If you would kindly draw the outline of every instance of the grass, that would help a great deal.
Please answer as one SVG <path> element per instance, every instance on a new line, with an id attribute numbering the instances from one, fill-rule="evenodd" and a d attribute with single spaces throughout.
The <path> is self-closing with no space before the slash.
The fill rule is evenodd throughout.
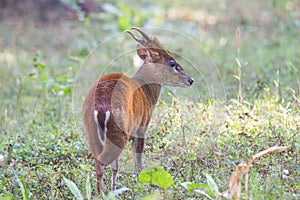
<path id="1" fill-rule="evenodd" d="M 141 7 L 130 7 L 124 2 L 117 6 L 121 13 L 126 11 L 126 17 L 116 17 L 109 9 L 85 22 L 61 21 L 44 24 L 37 23 L 28 16 L 3 19 L 0 24 L 0 72 L 0 155 L 7 155 L 9 147 L 11 154 L 8 163 L 0 166 L 0 199 L 75 199 L 63 177 L 74 182 L 85 197 L 87 183 L 91 182 L 93 199 L 98 196 L 95 187 L 95 167 L 85 142 L 79 110 L 85 94 L 91 85 L 102 73 L 121 72 L 131 75 L 137 69 L 132 67 L 135 43 L 119 31 L 131 25 L 165 27 L 164 33 L 155 28 L 148 30 L 155 33 L 167 47 L 178 54 L 178 59 L 195 79 L 196 85 L 190 89 L 165 88 L 156 109 L 147 134 L 145 153 L 144 166 L 160 166 L 172 175 L 175 184 L 166 190 L 156 186 L 147 185 L 136 181 L 129 144 L 122 154 L 120 174 L 118 178 L 118 188 L 127 187 L 129 190 L 119 195 L 119 199 L 140 199 L 152 194 L 173 199 L 204 198 L 200 193 L 187 190 L 180 184 L 189 181 L 195 183 L 208 184 L 206 174 L 210 174 L 220 191 L 225 191 L 228 187 L 229 179 L 237 164 L 246 162 L 250 156 L 274 145 L 289 147 L 286 151 L 267 155 L 256 160 L 250 171 L 249 196 L 253 199 L 298 199 L 300 194 L 299 176 L 300 90 L 300 63 L 299 36 L 299 5 L 294 1 L 282 1 L 265 2 L 253 1 L 249 6 L 233 1 L 202 1 L 201 5 L 196 1 L 168 3 L 168 0 L 152 8 L 146 0 Z M 107 170 L 105 176 L 106 189 L 104 194 L 109 194 L 110 170 Z M 235 34 L 238 27 L 241 32 L 240 38 Z M 288 170 L 288 175 L 284 177 L 284 170 Z M 180 38 L 181 44 L 173 38 Z M 86 56 L 95 48 L 92 55 Z M 183 37 L 173 31 L 179 31 Z"/>

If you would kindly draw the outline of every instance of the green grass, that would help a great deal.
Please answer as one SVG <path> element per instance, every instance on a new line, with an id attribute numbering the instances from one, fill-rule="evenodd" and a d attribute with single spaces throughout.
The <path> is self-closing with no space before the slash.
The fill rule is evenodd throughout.
<path id="1" fill-rule="evenodd" d="M 165 88 L 156 109 L 147 134 L 145 153 L 144 166 L 160 166 L 170 173 L 174 181 L 174 185 L 166 190 L 158 187 L 136 182 L 130 146 L 126 147 L 121 158 L 121 166 L 117 187 L 130 189 L 117 197 L 121 199 L 140 199 L 155 193 L 172 199 L 205 198 L 195 191 L 188 191 L 180 184 L 188 181 L 196 183 L 207 184 L 206 174 L 210 174 L 221 192 L 227 189 L 230 176 L 238 163 L 247 163 L 250 156 L 272 146 L 288 146 L 287 150 L 281 153 L 274 153 L 266 155 L 256 161 L 250 170 L 249 195 L 252 199 L 297 199 L 300 195 L 299 147 L 300 121 L 300 54 L 298 33 L 300 29 L 299 6 L 293 1 L 281 1 L 264 2 L 258 1 L 251 2 L 249 6 L 233 1 L 165 1 L 154 7 L 146 0 L 141 7 L 136 6 L 130 7 L 124 2 L 116 7 L 127 14 L 118 18 L 108 10 L 91 18 L 90 22 L 60 21 L 55 23 L 41 24 L 35 22 L 28 16 L 3 19 L 0 24 L 0 155 L 6 155 L 8 147 L 12 144 L 10 160 L 7 164 L 0 166 L 0 199 L 75 199 L 64 180 L 64 177 L 74 182 L 85 198 L 89 176 L 92 188 L 92 199 L 97 198 L 94 162 L 91 158 L 85 141 L 80 114 L 80 105 L 91 84 L 103 73 L 120 72 L 132 75 L 136 69 L 132 65 L 135 52 L 135 42 L 120 31 L 129 26 L 153 26 L 166 29 L 148 29 L 159 36 L 163 44 L 179 55 L 178 59 L 186 70 L 193 75 L 196 82 L 195 87 L 188 89 Z M 243 103 L 238 100 L 238 66 L 236 58 L 241 62 L 240 84 Z M 109 194 L 110 170 L 106 169 L 104 194 Z M 289 170 L 288 178 L 283 178 L 283 170 Z M 242 31 L 239 39 L 235 33 L 238 27 Z M 179 32 L 184 36 L 180 36 L 173 31 Z M 236 43 L 240 41 L 239 51 Z M 180 37 L 180 43 L 174 39 Z"/>

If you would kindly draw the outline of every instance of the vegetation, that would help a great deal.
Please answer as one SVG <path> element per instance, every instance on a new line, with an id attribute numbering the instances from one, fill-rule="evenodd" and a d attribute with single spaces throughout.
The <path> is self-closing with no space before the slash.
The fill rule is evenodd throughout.
<path id="1" fill-rule="evenodd" d="M 103 74 L 117 72 L 132 75 L 136 69 L 135 42 L 122 32 L 132 26 L 153 27 L 145 30 L 158 36 L 169 49 L 178 55 L 178 59 L 196 81 L 191 89 L 164 88 L 147 133 L 144 164 L 145 168 L 140 177 L 135 177 L 130 145 L 122 153 L 120 173 L 116 192 L 109 193 L 110 169 L 105 173 L 105 199 L 203 199 L 217 198 L 220 192 L 227 190 L 230 179 L 238 164 L 247 162 L 250 156 L 274 146 L 287 146 L 286 150 L 279 153 L 270 153 L 256 159 L 249 172 L 248 193 L 250 199 L 298 199 L 300 195 L 299 137 L 300 133 L 300 37 L 300 9 L 298 0 L 253 1 L 249 2 L 229 0 L 209 1 L 164 1 L 155 5 L 146 0 L 137 5 L 128 0 L 121 3 L 112 1 L 100 5 L 102 11 L 76 21 L 60 20 L 41 22 L 29 15 L 4 17 L 0 23 L 0 199 L 90 199 L 101 198 L 96 190 L 95 167 L 85 142 L 80 115 L 80 107 L 86 93 L 94 81 Z M 241 199 L 246 199 L 245 188 L 242 188 Z"/>

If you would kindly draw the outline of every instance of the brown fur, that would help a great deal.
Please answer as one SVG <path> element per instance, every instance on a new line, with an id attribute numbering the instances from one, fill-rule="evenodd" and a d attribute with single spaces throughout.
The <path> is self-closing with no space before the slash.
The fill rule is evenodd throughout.
<path id="1" fill-rule="evenodd" d="M 113 176 L 112 189 L 116 189 L 116 177 L 118 170 L 118 158 L 128 141 L 132 138 L 133 144 L 132 146 L 135 159 L 135 169 L 138 174 L 142 168 L 142 154 L 144 147 L 144 137 L 151 118 L 152 112 L 158 100 L 162 85 L 167 85 L 185 87 L 192 85 L 193 81 L 191 78 L 174 59 L 170 52 L 161 45 L 155 36 L 153 40 L 147 35 L 139 29 L 135 28 L 143 35 L 144 39 L 138 39 L 129 31 L 130 35 L 136 40 L 143 45 L 138 44 L 137 49 L 137 53 L 144 62 L 133 78 L 130 78 L 122 74 L 111 74 L 104 76 L 97 81 L 88 93 L 83 106 L 83 118 L 88 144 L 93 156 L 96 160 L 96 171 L 98 182 L 98 191 L 102 190 L 101 182 L 103 177 L 105 166 L 112 163 Z M 169 65 L 173 62 L 176 62 L 176 68 Z"/>

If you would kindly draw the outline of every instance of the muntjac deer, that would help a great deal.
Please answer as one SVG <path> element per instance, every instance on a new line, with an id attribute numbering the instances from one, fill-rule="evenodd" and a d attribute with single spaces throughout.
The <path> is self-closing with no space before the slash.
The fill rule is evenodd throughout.
<path id="1" fill-rule="evenodd" d="M 98 181 L 97 188 L 101 195 L 102 189 L 103 175 L 107 165 L 111 164 L 112 174 L 112 190 L 116 190 L 116 179 L 119 167 L 118 158 L 128 141 L 132 139 L 132 150 L 134 155 L 135 169 L 138 174 L 142 169 L 142 155 L 144 147 L 144 143 L 145 133 L 149 124 L 153 110 L 158 100 L 162 86 L 171 86 L 188 87 L 193 84 L 193 80 L 184 70 L 171 54 L 159 41 L 155 36 L 149 36 L 138 28 L 131 28 L 141 34 L 142 38 L 138 38 L 130 31 L 126 31 L 132 38 L 138 42 L 137 47 L 137 55 L 145 62 L 131 79 L 123 74 L 112 74 L 106 75 L 100 78 L 89 91 L 84 102 L 82 112 L 85 131 L 89 148 L 96 163 L 96 177 Z"/>

